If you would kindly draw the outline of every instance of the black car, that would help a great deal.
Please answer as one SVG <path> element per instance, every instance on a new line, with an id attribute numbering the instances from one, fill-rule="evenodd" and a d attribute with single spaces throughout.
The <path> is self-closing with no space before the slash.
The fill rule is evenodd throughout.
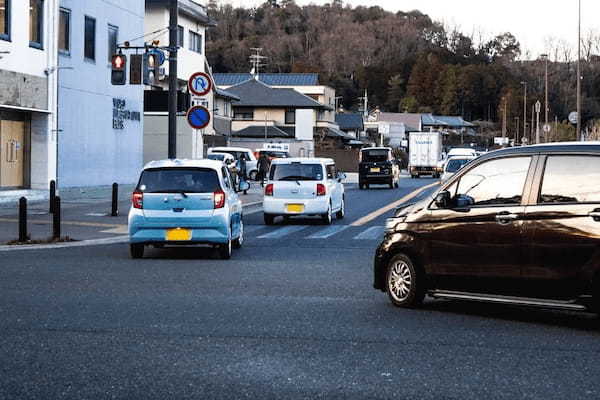
<path id="1" fill-rule="evenodd" d="M 396 211 L 394 217 L 387 220 L 385 237 L 377 250 L 374 263 L 374 288 L 387 292 L 393 304 L 406 307 L 419 305 L 426 294 L 436 298 L 457 299 L 600 312 L 600 144 L 572 143 L 568 144 L 540 145 L 506 149 L 488 153 L 469 163 L 439 189 L 432 197 Z"/>
<path id="2" fill-rule="evenodd" d="M 371 184 L 382 184 L 389 185 L 390 189 L 399 187 L 400 170 L 398 161 L 393 156 L 391 147 L 372 147 L 361 149 L 359 163 L 359 189 L 369 188 Z"/>

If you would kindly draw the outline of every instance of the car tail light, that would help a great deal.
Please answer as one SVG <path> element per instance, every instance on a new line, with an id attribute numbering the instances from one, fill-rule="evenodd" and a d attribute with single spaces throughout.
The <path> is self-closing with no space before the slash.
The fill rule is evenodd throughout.
<path id="1" fill-rule="evenodd" d="M 218 190 L 214 192 L 214 209 L 219 209 L 224 207 L 225 203 L 225 194 L 222 190 Z"/>
<path id="2" fill-rule="evenodd" d="M 273 184 L 269 184 L 265 186 L 265 191 L 264 195 L 267 196 L 273 196 L 274 187 Z"/>
<path id="3" fill-rule="evenodd" d="M 325 185 L 319 183 L 318 185 L 317 183 L 317 196 L 322 196 L 326 195 L 326 189 Z"/>
<path id="4" fill-rule="evenodd" d="M 139 209 L 143 209 L 143 192 L 135 191 L 132 195 L 132 204 L 133 208 Z"/>

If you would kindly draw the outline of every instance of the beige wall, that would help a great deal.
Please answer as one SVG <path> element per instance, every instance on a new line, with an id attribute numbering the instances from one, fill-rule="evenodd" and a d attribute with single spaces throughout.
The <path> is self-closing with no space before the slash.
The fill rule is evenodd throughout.
<path id="1" fill-rule="evenodd" d="M 144 118 L 143 160 L 145 164 L 151 161 L 164 159 L 168 158 L 168 115 L 165 113 L 145 113 Z M 184 159 L 192 159 L 203 158 L 203 141 L 201 132 L 197 132 L 188 125 L 185 116 L 178 116 L 177 121 L 177 147 L 176 145 L 177 158 Z"/>

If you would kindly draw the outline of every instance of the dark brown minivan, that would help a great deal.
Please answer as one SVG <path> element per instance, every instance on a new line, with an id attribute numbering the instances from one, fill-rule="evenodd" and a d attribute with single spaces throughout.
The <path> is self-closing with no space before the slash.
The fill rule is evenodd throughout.
<path id="1" fill-rule="evenodd" d="M 387 221 L 385 236 L 376 253 L 374 265 L 374 288 L 386 291 L 394 305 L 407 307 L 419 305 L 426 294 L 436 298 L 459 299 L 600 312 L 600 142 L 549 144 L 506 149 L 488 153 L 473 161 L 442 186 L 433 196 L 418 203 L 401 208 Z"/>

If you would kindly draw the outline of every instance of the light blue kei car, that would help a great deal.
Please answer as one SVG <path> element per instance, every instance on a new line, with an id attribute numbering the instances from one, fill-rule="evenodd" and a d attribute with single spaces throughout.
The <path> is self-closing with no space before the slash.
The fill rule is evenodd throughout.
<path id="1" fill-rule="evenodd" d="M 151 161 L 143 169 L 137 186 L 132 195 L 132 204 L 128 219 L 131 258 L 142 258 L 144 254 L 144 247 L 150 245 L 157 247 L 168 245 L 188 245 L 207 244 L 216 247 L 222 259 L 230 259 L 233 249 L 241 247 L 244 239 L 242 205 L 228 170 L 222 162 L 211 160 L 176 160 Z M 248 182 L 243 182 L 239 190 L 248 189 Z"/>

